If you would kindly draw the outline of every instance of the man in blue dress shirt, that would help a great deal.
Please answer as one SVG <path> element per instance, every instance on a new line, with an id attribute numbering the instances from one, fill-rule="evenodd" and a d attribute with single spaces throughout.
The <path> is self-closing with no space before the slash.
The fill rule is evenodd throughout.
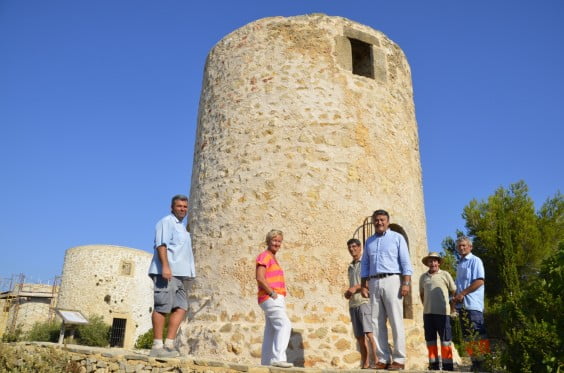
<path id="1" fill-rule="evenodd" d="M 405 333 L 403 321 L 403 297 L 409 293 L 412 270 L 407 243 L 402 235 L 389 229 L 389 214 L 384 210 L 376 210 L 371 217 L 376 233 L 367 240 L 361 261 L 362 293 L 364 297 L 370 297 L 372 309 L 372 318 L 377 334 L 377 347 L 378 361 L 376 365 L 376 369 L 401 370 L 405 368 L 406 352 Z M 391 355 L 391 362 L 386 321 L 389 320 L 392 329 L 394 349 Z"/>
<path id="2" fill-rule="evenodd" d="M 471 239 L 465 236 L 460 236 L 456 241 L 456 248 L 461 257 L 457 266 L 457 271 L 455 283 L 457 288 L 457 292 L 454 298 L 457 310 L 460 315 L 462 322 L 463 335 L 468 342 L 466 350 L 472 359 L 472 370 L 480 370 L 483 359 L 483 355 L 490 352 L 489 344 L 489 340 L 487 339 L 483 313 L 484 307 L 485 272 L 482 260 L 471 253 L 473 246 Z"/>
<path id="3" fill-rule="evenodd" d="M 149 274 L 154 282 L 154 310 L 152 316 L 154 339 L 150 355 L 156 357 L 178 357 L 178 352 L 175 348 L 174 343 L 179 326 L 184 318 L 188 305 L 185 288 L 182 280 L 195 277 L 195 268 L 190 235 L 182 222 L 187 215 L 188 207 L 188 198 L 183 195 L 177 195 L 172 198 L 171 207 L 171 214 L 163 218 L 156 224 L 154 246 L 154 255 L 149 268 Z M 166 339 L 163 345 L 163 332 L 167 313 L 170 314 Z"/>

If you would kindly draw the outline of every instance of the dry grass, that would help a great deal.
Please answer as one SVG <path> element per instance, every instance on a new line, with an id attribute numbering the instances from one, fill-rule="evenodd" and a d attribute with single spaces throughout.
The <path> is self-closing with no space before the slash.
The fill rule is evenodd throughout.
<path id="1" fill-rule="evenodd" d="M 0 343 L 0 373 L 8 372 L 13 373 L 34 373 L 38 372 L 45 373 L 78 373 L 80 368 L 80 364 L 71 360 L 69 355 L 63 351 L 51 348 L 30 348 L 19 344 L 5 343 Z"/>

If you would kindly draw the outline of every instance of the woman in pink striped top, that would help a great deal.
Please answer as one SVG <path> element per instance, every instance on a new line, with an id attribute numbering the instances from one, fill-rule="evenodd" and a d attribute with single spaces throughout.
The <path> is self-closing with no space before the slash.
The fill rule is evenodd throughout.
<path id="1" fill-rule="evenodd" d="M 283 233 L 278 230 L 271 230 L 266 237 L 267 249 L 256 257 L 256 278 L 258 286 L 258 302 L 264 313 L 266 322 L 263 340 L 261 364 L 288 368 L 294 365 L 287 362 L 286 351 L 289 342 L 291 331 L 291 323 L 286 313 L 285 304 L 286 291 L 284 273 L 276 258 L 276 254 L 280 249 L 283 239 Z"/>

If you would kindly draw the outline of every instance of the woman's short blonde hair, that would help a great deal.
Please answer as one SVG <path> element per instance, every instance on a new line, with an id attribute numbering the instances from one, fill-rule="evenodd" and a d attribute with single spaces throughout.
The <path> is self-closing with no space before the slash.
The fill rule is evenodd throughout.
<path id="1" fill-rule="evenodd" d="M 272 239 L 277 236 L 281 236 L 283 239 L 283 232 L 279 230 L 273 229 L 267 233 L 266 238 L 266 244 L 269 245 Z"/>

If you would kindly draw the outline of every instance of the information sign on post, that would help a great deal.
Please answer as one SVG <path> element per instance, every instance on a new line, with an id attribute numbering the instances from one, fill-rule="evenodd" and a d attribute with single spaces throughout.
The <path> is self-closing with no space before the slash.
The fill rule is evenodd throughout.
<path id="1" fill-rule="evenodd" d="M 65 329 L 68 327 L 70 330 L 70 334 L 71 340 L 74 338 L 75 326 L 78 325 L 88 324 L 89 322 L 86 318 L 80 311 L 74 310 L 69 310 L 55 309 L 58 316 L 61 317 L 62 321 L 61 329 L 58 342 L 59 344 L 63 344 L 65 333 Z"/>

